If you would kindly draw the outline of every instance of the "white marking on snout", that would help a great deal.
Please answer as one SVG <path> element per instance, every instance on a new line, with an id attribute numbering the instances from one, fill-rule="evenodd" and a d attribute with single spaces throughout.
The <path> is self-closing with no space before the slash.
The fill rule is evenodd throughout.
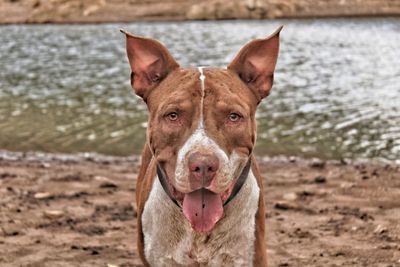
<path id="1" fill-rule="evenodd" d="M 211 152 L 215 154 L 219 160 L 219 169 L 218 169 L 213 187 L 218 190 L 225 191 L 232 181 L 236 176 L 239 165 L 247 160 L 242 158 L 234 151 L 229 157 L 225 152 L 218 144 L 207 135 L 204 122 L 204 108 L 205 86 L 205 81 L 206 77 L 203 72 L 203 67 L 199 67 L 200 76 L 202 95 L 200 103 L 200 114 L 199 123 L 197 128 L 184 144 L 178 152 L 176 169 L 175 170 L 175 186 L 177 190 L 187 193 L 191 191 L 189 180 L 189 176 L 188 159 L 190 154 L 197 151 L 205 151 L 209 153 Z"/>

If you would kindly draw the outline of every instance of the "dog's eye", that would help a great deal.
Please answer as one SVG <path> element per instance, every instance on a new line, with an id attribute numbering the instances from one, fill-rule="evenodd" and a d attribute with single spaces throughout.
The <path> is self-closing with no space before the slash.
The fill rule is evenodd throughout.
<path id="1" fill-rule="evenodd" d="M 239 114 L 235 113 L 230 113 L 229 116 L 229 120 L 233 122 L 237 122 L 241 117 Z"/>
<path id="2" fill-rule="evenodd" d="M 178 115 L 177 112 L 171 112 L 167 114 L 167 118 L 171 121 L 176 121 L 178 119 Z"/>

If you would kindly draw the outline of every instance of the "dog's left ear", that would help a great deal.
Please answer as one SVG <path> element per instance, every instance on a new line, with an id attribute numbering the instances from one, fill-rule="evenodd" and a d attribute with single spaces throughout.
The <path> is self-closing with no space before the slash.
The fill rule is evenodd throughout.
<path id="1" fill-rule="evenodd" d="M 257 39 L 252 41 L 243 47 L 228 67 L 228 69 L 235 71 L 239 76 L 243 82 L 247 84 L 253 91 L 260 102 L 264 97 L 268 96 L 272 87 L 273 83 L 274 72 L 277 61 L 279 50 L 279 34 L 283 27 L 282 25 L 270 36 L 264 39 Z"/>
<path id="2" fill-rule="evenodd" d="M 126 35 L 126 45 L 127 53 L 131 69 L 131 84 L 136 94 L 144 99 L 145 101 L 150 91 L 154 88 L 171 72 L 179 67 L 179 65 L 175 60 L 167 49 L 159 42 L 153 39 L 136 36 L 129 33 L 123 30 L 120 31 Z"/>

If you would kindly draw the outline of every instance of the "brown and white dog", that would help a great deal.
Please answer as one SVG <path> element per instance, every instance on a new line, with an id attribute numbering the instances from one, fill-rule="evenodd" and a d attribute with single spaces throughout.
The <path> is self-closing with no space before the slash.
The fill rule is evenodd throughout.
<path id="1" fill-rule="evenodd" d="M 141 166 L 137 182 L 136 197 L 138 212 L 138 251 L 145 266 L 267 266 L 265 239 L 265 216 L 262 179 L 252 152 L 256 141 L 256 127 L 255 112 L 260 101 L 269 94 L 273 83 L 273 75 L 278 56 L 280 27 L 275 33 L 264 39 L 253 40 L 243 47 L 227 69 L 215 68 L 181 68 L 164 46 L 156 40 L 136 36 L 125 32 L 128 58 L 131 68 L 131 84 L 136 94 L 142 98 L 147 105 L 149 113 L 146 144 L 143 151 Z"/>

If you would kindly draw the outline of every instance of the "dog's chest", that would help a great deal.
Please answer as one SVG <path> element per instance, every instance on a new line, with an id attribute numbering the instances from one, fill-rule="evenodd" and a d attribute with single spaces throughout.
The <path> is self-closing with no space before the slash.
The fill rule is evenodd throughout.
<path id="1" fill-rule="evenodd" d="M 255 230 L 255 215 L 258 209 L 259 189 L 254 175 L 250 172 L 248 179 L 236 197 L 225 208 L 225 216 L 217 225 L 210 235 L 201 234 L 194 232 L 178 207 L 173 204 L 164 191 L 157 178 L 156 179 L 144 208 L 141 220 L 144 237 L 144 249 L 146 258 L 151 266 L 252 266 L 254 252 Z"/>

